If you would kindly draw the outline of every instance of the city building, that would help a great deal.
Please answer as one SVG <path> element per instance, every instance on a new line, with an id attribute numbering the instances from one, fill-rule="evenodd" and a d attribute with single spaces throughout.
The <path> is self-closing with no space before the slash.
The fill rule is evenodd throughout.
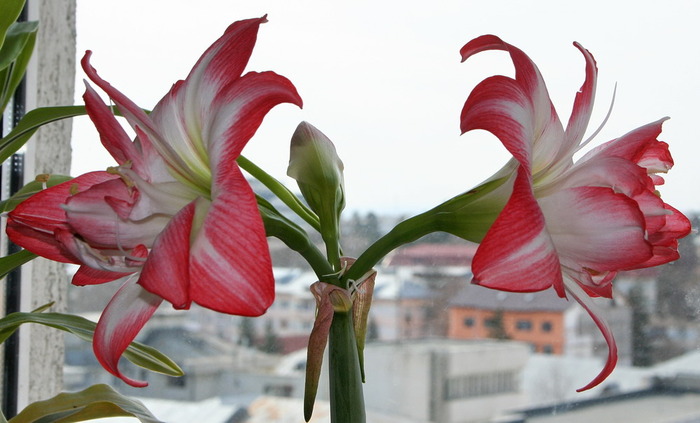
<path id="1" fill-rule="evenodd" d="M 451 301 L 449 312 L 447 336 L 452 339 L 473 339 L 496 338 L 518 340 L 529 344 L 533 352 L 559 355 L 563 354 L 578 357 L 603 357 L 607 355 L 607 345 L 599 330 L 586 311 L 574 301 L 560 298 L 552 289 L 543 292 L 527 293 L 513 293 L 493 290 L 472 284 L 466 284 Z M 627 306 L 604 299 L 599 299 L 597 305 L 615 335 L 620 362 L 624 364 L 631 362 L 631 310 Z"/>
<path id="2" fill-rule="evenodd" d="M 364 389 L 366 409 L 424 422 L 457 423 L 483 422 L 505 411 L 526 403 L 522 388 L 522 373 L 530 354 L 527 344 L 511 341 L 463 341 L 442 339 L 438 340 L 416 340 L 397 342 L 385 342 L 368 344 L 365 350 L 365 367 L 367 379 Z"/>

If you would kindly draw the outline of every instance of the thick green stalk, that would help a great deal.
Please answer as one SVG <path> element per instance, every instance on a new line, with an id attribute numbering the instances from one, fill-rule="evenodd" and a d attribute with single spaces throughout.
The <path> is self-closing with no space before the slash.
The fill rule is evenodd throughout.
<path id="1" fill-rule="evenodd" d="M 362 379 L 351 314 L 347 312 L 335 312 L 329 334 L 329 371 L 330 393 L 331 423 L 365 423 L 365 410 L 362 386 Z"/>

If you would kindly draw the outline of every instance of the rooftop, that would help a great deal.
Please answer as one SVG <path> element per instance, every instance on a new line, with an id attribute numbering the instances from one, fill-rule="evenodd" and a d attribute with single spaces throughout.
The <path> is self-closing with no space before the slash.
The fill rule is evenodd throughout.
<path id="1" fill-rule="evenodd" d="M 436 266 L 440 267 L 451 266 L 469 267 L 476 251 L 477 245 L 472 243 L 448 244 L 441 244 L 421 243 L 396 250 L 394 253 L 387 257 L 383 264 L 387 266 Z"/>
<path id="2" fill-rule="evenodd" d="M 499 291 L 467 283 L 457 294 L 451 302 L 452 306 L 489 310 L 528 311 L 548 311 L 561 312 L 569 308 L 574 303 L 561 298 L 551 289 L 544 291 L 532 293 L 518 293 Z"/>

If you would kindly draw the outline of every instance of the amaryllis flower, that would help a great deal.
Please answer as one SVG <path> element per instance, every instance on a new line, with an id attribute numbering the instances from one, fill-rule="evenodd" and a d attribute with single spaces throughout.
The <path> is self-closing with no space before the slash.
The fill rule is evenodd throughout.
<path id="1" fill-rule="evenodd" d="M 597 312 L 590 296 L 612 297 L 612 280 L 618 271 L 654 266 L 678 259 L 677 240 L 690 232 L 690 223 L 686 217 L 661 200 L 655 187 L 664 181 L 656 173 L 669 171 L 673 163 L 667 144 L 657 139 L 664 119 L 645 125 L 592 150 L 575 162 L 572 156 L 591 140 L 583 140 L 593 105 L 597 73 L 596 63 L 589 52 L 576 43 L 586 62 L 586 80 L 576 95 L 571 116 L 566 128 L 562 126 L 537 67 L 522 51 L 494 36 L 486 35 L 471 41 L 460 50 L 464 60 L 484 50 L 503 50 L 509 53 L 515 68 L 515 78 L 494 75 L 477 84 L 467 100 L 461 115 L 461 131 L 483 129 L 497 136 L 514 158 L 503 170 L 511 175 L 512 191 L 504 208 L 486 235 L 478 249 L 472 264 L 474 283 L 496 289 L 515 292 L 541 291 L 553 287 L 560 297 L 571 296 L 589 312 L 608 343 L 609 355 L 602 372 L 580 391 L 599 385 L 612 371 L 617 361 L 617 349 L 613 336 L 606 323 Z"/>
<path id="2" fill-rule="evenodd" d="M 254 194 L 235 161 L 268 112 L 276 104 L 287 102 L 301 106 L 301 99 L 288 79 L 271 72 L 242 74 L 254 47 L 259 26 L 267 20 L 263 18 L 235 22 L 201 57 L 185 80 L 176 82 L 169 93 L 147 114 L 98 75 L 89 62 L 91 52 L 87 52 L 82 61 L 85 72 L 114 102 L 137 135 L 133 142 L 89 83 L 84 98 L 89 115 L 100 134 L 102 143 L 118 163 L 116 167 L 83 175 L 34 195 L 9 214 L 7 231 L 12 241 L 33 252 L 53 260 L 81 264 L 72 282 L 77 285 L 89 285 L 118 280 L 124 283 L 101 315 L 94 338 L 94 351 L 105 369 L 134 386 L 146 385 L 122 375 L 117 366 L 120 356 L 164 299 L 178 309 L 188 309 L 193 302 L 218 312 L 250 316 L 261 315 L 274 299 L 274 284 L 265 232 Z"/>

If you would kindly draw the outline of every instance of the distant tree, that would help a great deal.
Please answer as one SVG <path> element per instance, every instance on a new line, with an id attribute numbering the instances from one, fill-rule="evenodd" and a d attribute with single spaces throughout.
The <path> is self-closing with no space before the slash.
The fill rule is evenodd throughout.
<path id="1" fill-rule="evenodd" d="M 462 239 L 448 233 L 444 232 L 434 232 L 425 236 L 415 243 L 423 243 L 446 244 L 451 244 L 464 242 Z"/>
<path id="2" fill-rule="evenodd" d="M 510 339 L 505 328 L 503 317 L 503 311 L 499 309 L 495 311 L 491 318 L 488 319 L 488 334 L 489 338 L 506 340 L 504 339 Z"/>
<path id="3" fill-rule="evenodd" d="M 265 332 L 263 344 L 261 345 L 260 350 L 268 353 L 275 354 L 281 353 L 283 349 L 281 342 L 278 337 L 275 331 L 273 326 L 272 321 L 267 321 L 265 328 Z"/>
<path id="4" fill-rule="evenodd" d="M 252 318 L 242 317 L 239 326 L 239 331 L 238 344 L 247 347 L 254 347 L 256 343 L 257 337 Z"/>
<path id="5" fill-rule="evenodd" d="M 379 221 L 377 215 L 370 211 L 365 217 L 364 234 L 366 239 L 371 243 L 377 240 L 381 237 L 381 233 Z"/>
<path id="6" fill-rule="evenodd" d="M 357 211 L 352 216 L 348 225 L 348 230 L 351 235 L 362 239 L 365 244 L 369 244 L 377 240 L 381 235 L 378 215 L 372 212 L 368 212 L 363 218 Z"/>
<path id="7" fill-rule="evenodd" d="M 362 215 L 357 211 L 352 214 L 351 218 L 342 222 L 343 246 L 345 255 L 356 256 L 362 252 L 372 243 L 382 236 L 378 216 L 372 212 Z"/>
<path id="8" fill-rule="evenodd" d="M 643 293 L 641 286 L 635 286 L 630 292 L 628 300 L 632 310 L 632 365 L 639 367 L 647 367 L 653 364 L 652 349 L 652 345 L 649 333 L 649 315 L 647 301 Z"/>

